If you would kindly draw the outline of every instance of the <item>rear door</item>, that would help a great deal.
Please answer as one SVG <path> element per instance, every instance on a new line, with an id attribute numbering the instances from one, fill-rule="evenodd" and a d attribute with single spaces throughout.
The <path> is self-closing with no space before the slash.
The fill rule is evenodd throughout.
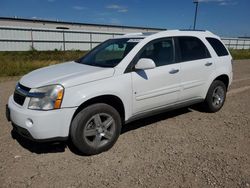
<path id="1" fill-rule="evenodd" d="M 180 101 L 188 101 L 194 99 L 199 99 L 203 97 L 204 90 L 211 74 L 212 74 L 215 69 L 215 63 L 212 58 L 208 50 L 203 42 L 199 38 L 187 36 L 188 37 L 179 37 L 175 38 L 177 46 L 178 55 L 180 64 L 180 79 L 182 90 L 180 98 Z"/>
<path id="2" fill-rule="evenodd" d="M 231 84 L 233 75 L 232 68 L 232 57 L 229 52 L 220 40 L 215 38 L 209 37 L 206 38 L 206 39 L 212 47 L 215 52 L 217 56 L 214 57 L 214 58 L 216 62 L 216 70 L 218 70 L 221 74 L 223 71 L 225 75 L 225 72 L 228 76 L 229 74 L 229 85 Z"/>

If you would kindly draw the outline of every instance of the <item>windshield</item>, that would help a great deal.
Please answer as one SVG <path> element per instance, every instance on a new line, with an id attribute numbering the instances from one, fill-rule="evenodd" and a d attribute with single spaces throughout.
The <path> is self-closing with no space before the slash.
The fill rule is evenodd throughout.
<path id="1" fill-rule="evenodd" d="M 141 39 L 129 38 L 122 38 L 120 39 L 110 39 L 102 43 L 98 46 L 92 50 L 86 55 L 75 62 L 77 62 L 83 64 L 94 66 L 105 67 L 114 67 L 119 64 L 122 59 L 128 54 Z"/>

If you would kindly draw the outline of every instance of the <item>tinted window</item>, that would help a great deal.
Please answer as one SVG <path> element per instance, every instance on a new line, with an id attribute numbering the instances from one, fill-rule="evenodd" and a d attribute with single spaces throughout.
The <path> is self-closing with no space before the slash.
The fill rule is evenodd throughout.
<path id="1" fill-rule="evenodd" d="M 207 40 L 213 48 L 218 56 L 224 56 L 229 55 L 228 52 L 225 47 L 218 39 L 212 38 L 206 38 Z"/>
<path id="2" fill-rule="evenodd" d="M 107 67 L 114 67 L 120 63 L 120 62 L 133 48 L 141 39 L 140 39 L 121 38 L 123 39 L 111 39 L 104 42 L 92 50 L 85 56 L 75 62 L 77 62 L 83 64 L 94 66 Z"/>
<path id="3" fill-rule="evenodd" d="M 161 66 L 173 63 L 174 61 L 174 52 L 173 43 L 172 39 L 168 38 L 170 39 L 161 39 L 163 40 L 153 42 L 148 44 L 145 48 L 141 54 L 139 58 L 147 58 L 151 59 L 155 62 L 156 66 Z"/>
<path id="4" fill-rule="evenodd" d="M 202 59 L 211 57 L 206 47 L 203 42 L 199 39 L 194 37 L 178 37 L 179 42 L 179 46 L 180 50 L 181 61 L 188 61 Z"/>

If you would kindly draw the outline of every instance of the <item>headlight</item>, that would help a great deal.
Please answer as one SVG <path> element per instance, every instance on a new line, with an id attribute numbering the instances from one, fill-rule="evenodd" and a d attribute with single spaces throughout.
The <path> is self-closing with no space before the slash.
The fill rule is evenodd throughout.
<path id="1" fill-rule="evenodd" d="M 49 85 L 51 86 L 47 86 L 34 89 L 31 89 L 29 93 L 30 101 L 28 107 L 29 109 L 38 110 L 49 110 L 58 109 L 62 106 L 61 105 L 64 93 L 64 89 L 63 86 L 59 85 Z"/>

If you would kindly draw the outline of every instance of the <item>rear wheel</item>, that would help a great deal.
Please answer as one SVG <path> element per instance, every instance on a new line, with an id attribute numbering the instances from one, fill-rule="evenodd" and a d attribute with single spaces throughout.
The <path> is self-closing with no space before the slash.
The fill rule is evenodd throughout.
<path id="1" fill-rule="evenodd" d="M 208 91 L 204 104 L 205 110 L 209 112 L 216 112 L 220 110 L 224 104 L 226 97 L 226 88 L 225 84 L 221 81 L 219 80 L 215 80 L 211 85 Z"/>
<path id="2" fill-rule="evenodd" d="M 73 143 L 79 151 L 85 154 L 90 155 L 97 154 L 107 150 L 111 148 L 117 140 L 120 134 L 121 128 L 121 119 L 119 113 L 112 106 L 105 104 L 100 103 L 98 104 L 94 104 L 84 109 L 77 114 L 72 123 L 71 128 L 70 135 Z"/>

